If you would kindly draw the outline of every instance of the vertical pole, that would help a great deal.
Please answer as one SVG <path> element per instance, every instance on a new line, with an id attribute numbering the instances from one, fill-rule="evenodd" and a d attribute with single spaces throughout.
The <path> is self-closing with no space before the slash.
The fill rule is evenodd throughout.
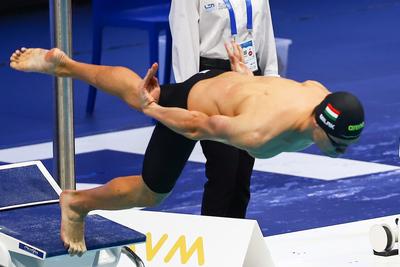
<path id="1" fill-rule="evenodd" d="M 54 156 L 53 165 L 55 169 L 54 175 L 58 181 L 60 186 L 63 190 L 76 188 L 74 160 L 75 151 L 74 146 L 73 111 L 73 91 L 71 78 L 61 78 L 57 77 L 54 79 L 55 97 L 55 136 L 53 144 L 53 152 Z M 71 18 L 71 0 L 49 0 L 50 12 L 50 26 L 52 37 L 51 41 L 52 47 L 57 47 L 65 52 L 68 56 L 72 57 Z"/>

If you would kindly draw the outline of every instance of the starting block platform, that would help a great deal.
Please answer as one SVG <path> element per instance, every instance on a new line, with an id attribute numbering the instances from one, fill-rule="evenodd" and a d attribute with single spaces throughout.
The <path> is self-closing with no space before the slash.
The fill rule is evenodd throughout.
<path id="1" fill-rule="evenodd" d="M 20 163 L 0 166 L 0 267 L 18 267 L 89 266 L 101 266 L 108 267 L 117 266 L 123 246 L 145 242 L 146 236 L 136 231 L 109 220 L 99 215 L 88 215 L 85 224 L 85 240 L 88 251 L 81 257 L 70 257 L 60 238 L 61 211 L 58 202 L 61 190 L 41 162 L 32 162 Z"/>

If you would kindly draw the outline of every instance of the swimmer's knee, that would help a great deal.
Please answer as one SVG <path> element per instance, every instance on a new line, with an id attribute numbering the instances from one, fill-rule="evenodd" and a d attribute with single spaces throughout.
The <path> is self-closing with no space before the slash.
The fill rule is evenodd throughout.
<path id="1" fill-rule="evenodd" d="M 147 207 L 153 207 L 158 205 L 161 204 L 168 195 L 170 193 L 159 193 L 155 192 L 148 188 L 147 189 L 147 195 L 148 199 L 147 203 Z"/>
<path id="2" fill-rule="evenodd" d="M 149 188 L 143 180 L 143 178 L 141 177 L 143 182 L 142 185 L 142 195 L 145 199 L 146 205 L 148 207 L 153 207 L 158 205 L 162 203 L 165 198 L 170 194 L 168 193 L 158 193 Z"/>
<path id="3" fill-rule="evenodd" d="M 152 196 L 153 201 L 151 202 L 149 207 L 153 207 L 158 205 L 162 203 L 164 200 L 169 194 L 170 193 L 159 193 L 153 192 L 153 198 Z"/>

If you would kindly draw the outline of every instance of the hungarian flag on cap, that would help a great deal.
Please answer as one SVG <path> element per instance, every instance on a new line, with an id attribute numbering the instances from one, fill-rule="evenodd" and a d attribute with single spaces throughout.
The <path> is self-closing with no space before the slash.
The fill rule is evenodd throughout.
<path id="1" fill-rule="evenodd" d="M 324 112 L 324 113 L 330 120 L 335 121 L 336 121 L 336 120 L 340 114 L 341 112 L 336 109 L 329 103 L 328 104 L 325 109 Z"/>

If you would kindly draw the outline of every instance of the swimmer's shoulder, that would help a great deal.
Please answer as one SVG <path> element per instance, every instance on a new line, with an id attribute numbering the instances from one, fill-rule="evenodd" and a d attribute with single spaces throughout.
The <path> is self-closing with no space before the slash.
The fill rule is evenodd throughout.
<path id="1" fill-rule="evenodd" d="M 313 80 L 307 80 L 303 82 L 302 85 L 306 87 L 317 89 L 323 91 L 325 93 L 330 93 L 328 89 L 321 83 L 317 81 Z"/>

